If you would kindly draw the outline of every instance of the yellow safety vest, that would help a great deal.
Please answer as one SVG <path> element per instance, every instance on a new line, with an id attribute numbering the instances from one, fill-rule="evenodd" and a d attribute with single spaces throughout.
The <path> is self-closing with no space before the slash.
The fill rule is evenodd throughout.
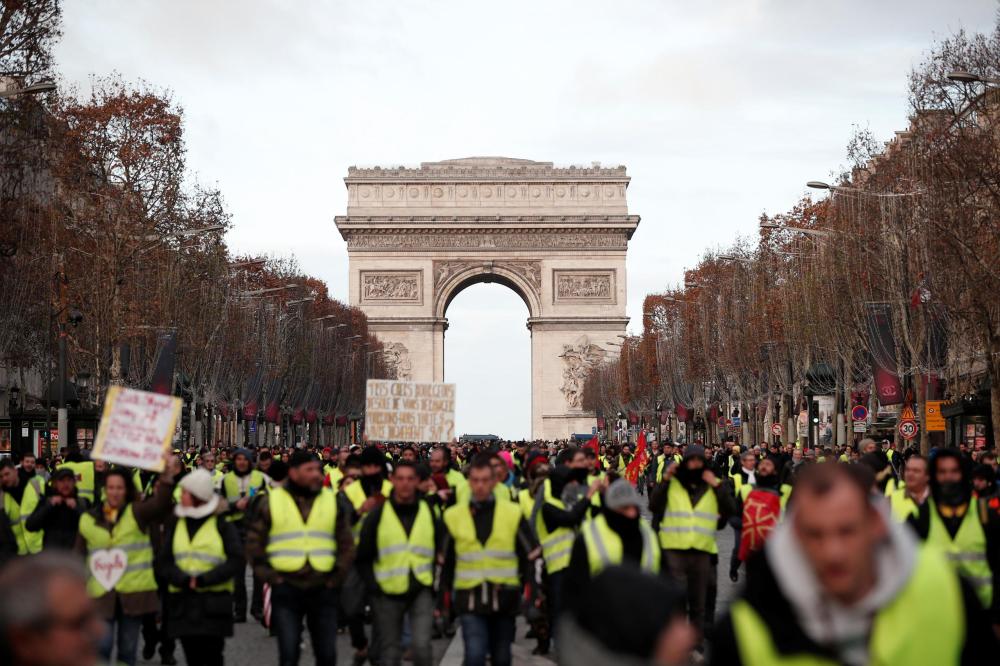
<path id="1" fill-rule="evenodd" d="M 689 494 L 680 482 L 670 479 L 667 492 L 668 498 L 667 507 L 660 525 L 659 540 L 663 549 L 682 550 L 694 549 L 717 555 L 718 550 L 715 536 L 719 512 L 717 500 L 714 490 L 709 486 L 696 505 L 692 507 Z"/>
<path id="2" fill-rule="evenodd" d="M 992 574 L 986 553 L 986 536 L 978 513 L 979 505 L 977 498 L 972 497 L 961 524 L 953 540 L 940 517 L 933 499 L 928 499 L 930 515 L 929 529 L 926 542 L 940 548 L 959 574 L 973 586 L 984 608 L 991 608 L 993 591 Z"/>
<path id="3" fill-rule="evenodd" d="M 391 502 L 387 501 L 382 506 L 381 518 L 376 531 L 377 557 L 373 567 L 375 579 L 383 593 L 390 595 L 404 594 L 409 588 L 410 572 L 422 586 L 430 587 L 433 582 L 433 569 L 435 549 L 433 516 L 426 502 L 418 500 L 417 514 L 408 537 Z"/>
<path id="4" fill-rule="evenodd" d="M 153 488 L 158 477 L 158 475 L 154 475 L 150 478 L 145 487 L 143 485 L 141 475 L 141 470 L 135 469 L 133 472 L 133 483 L 136 490 L 140 497 L 150 497 L 153 493 Z"/>
<path id="5" fill-rule="evenodd" d="M 918 506 L 908 495 L 905 486 L 899 488 L 889 496 L 892 514 L 894 519 L 899 522 L 905 522 L 911 515 L 916 516 L 918 513 Z"/>
<path id="6" fill-rule="evenodd" d="M 365 494 L 359 479 L 343 488 L 343 492 L 354 508 L 356 512 L 360 512 L 360 507 L 368 498 Z M 359 540 L 364 518 L 362 515 L 359 520 L 352 526 L 352 531 L 354 539 L 356 545 Z M 384 479 L 379 493 L 388 498 L 392 491 L 392 486 L 391 482 Z"/>
<path id="7" fill-rule="evenodd" d="M 2 499 L 2 506 L 4 513 L 6 513 L 17 544 L 17 555 L 26 555 L 27 553 L 24 537 L 24 524 L 25 517 L 22 517 L 20 506 L 8 491 L 0 490 L 0 499 Z"/>
<path id="8" fill-rule="evenodd" d="M 535 527 L 542 549 L 546 570 L 551 574 L 561 571 L 569 566 L 575 532 L 572 528 L 560 527 L 549 533 L 542 516 L 541 505 L 535 516 Z M 547 503 L 566 511 L 565 503 L 551 495 L 551 486 L 548 479 L 545 480 L 542 504 Z"/>
<path id="9" fill-rule="evenodd" d="M 67 462 L 60 465 L 59 468 L 67 468 L 72 470 L 76 478 L 76 484 L 77 492 L 79 497 L 85 499 L 92 504 L 95 502 L 95 476 L 94 465 L 92 461 L 83 461 L 79 462 Z"/>
<path id="10" fill-rule="evenodd" d="M 25 550 L 25 554 L 37 554 L 43 550 L 44 530 L 32 531 L 27 529 L 26 522 L 41 501 L 45 501 L 45 481 L 37 475 L 30 480 L 23 494 L 19 509 L 23 528 L 23 535 Z"/>
<path id="11" fill-rule="evenodd" d="M 495 502 L 492 529 L 484 547 L 478 539 L 469 504 L 461 503 L 448 508 L 444 514 L 444 522 L 455 543 L 456 562 L 455 573 L 455 588 L 461 590 L 474 589 L 485 582 L 515 586 L 520 585 L 516 547 L 517 532 L 521 521 L 521 508 L 512 502 Z"/>
<path id="12" fill-rule="evenodd" d="M 330 478 L 330 487 L 336 492 L 339 488 L 339 482 L 344 476 L 343 472 L 335 465 L 326 465 L 324 468 L 324 474 Z"/>
<path id="13" fill-rule="evenodd" d="M 585 522 L 581 529 L 586 547 L 591 576 L 594 576 L 607 567 L 621 565 L 624 558 L 624 548 L 620 537 L 608 525 L 603 514 Z M 661 554 L 655 531 L 640 517 L 639 522 L 643 540 L 643 549 L 640 564 L 641 570 L 654 574 L 659 573 Z"/>
<path id="14" fill-rule="evenodd" d="M 230 472 L 224 475 L 222 483 L 223 494 L 229 504 L 233 505 L 241 499 L 239 478 L 235 472 Z M 251 489 L 255 489 L 259 490 L 265 483 L 263 474 L 257 470 L 251 470 L 248 475 L 249 479 L 245 496 L 249 497 L 251 493 Z M 244 516 L 244 512 L 234 512 L 225 517 L 229 522 L 236 522 L 242 520 Z"/>
<path id="15" fill-rule="evenodd" d="M 532 497 L 529 489 L 525 488 L 520 490 L 518 497 L 518 502 L 521 508 L 523 517 L 527 520 L 530 520 L 534 505 L 534 498 Z"/>
<path id="16" fill-rule="evenodd" d="M 336 550 L 335 531 L 337 511 L 336 496 L 329 489 L 323 488 L 314 500 L 307 520 L 303 521 L 302 515 L 294 499 L 288 491 L 276 486 L 268 495 L 271 524 L 266 550 L 271 568 L 281 572 L 293 572 L 301 570 L 307 562 L 314 570 L 325 573 L 333 570 L 336 560 Z"/>
<path id="17" fill-rule="evenodd" d="M 915 568 L 908 582 L 901 592 L 875 615 L 870 636 L 868 662 L 872 664 L 912 664 L 939 665 L 960 663 L 965 634 L 965 618 L 960 586 L 956 577 L 948 572 L 942 554 L 930 548 L 922 547 L 918 552 Z M 781 631 L 782 627 L 769 627 L 760 616 L 744 599 L 732 603 L 731 614 L 740 660 L 744 666 L 834 666 L 839 663 L 835 659 L 806 653 L 782 654 L 777 651 L 772 636 L 773 631 Z"/>
<path id="18" fill-rule="evenodd" d="M 155 591 L 157 587 L 153 570 L 153 552 L 149 536 L 141 530 L 134 516 L 133 507 L 131 502 L 120 510 L 120 518 L 110 531 L 104 527 L 98 525 L 93 515 L 89 512 L 82 514 L 79 523 L 79 534 L 85 541 L 89 558 L 95 550 L 108 549 L 120 549 L 126 552 L 127 558 L 125 573 L 113 588 L 120 594 Z M 99 598 L 112 591 L 104 588 L 92 575 L 88 574 L 87 591 L 92 598 Z"/>
<path id="19" fill-rule="evenodd" d="M 788 500 L 792 491 L 792 486 L 789 484 L 780 484 L 779 489 L 780 496 L 779 498 L 781 513 L 784 514 Z M 744 484 L 739 490 L 739 495 L 741 502 L 745 502 L 751 491 L 756 488 L 756 484 Z"/>
<path id="20" fill-rule="evenodd" d="M 195 577 L 208 572 L 226 562 L 226 555 L 223 541 L 218 529 L 217 517 L 213 514 L 201 524 L 192 541 L 189 535 L 185 519 L 179 519 L 176 526 L 172 543 L 174 559 L 178 568 L 189 576 Z M 230 578 L 224 582 L 202 588 L 196 588 L 196 592 L 234 592 L 234 580 Z M 181 592 L 180 588 L 170 585 L 169 592 Z"/>

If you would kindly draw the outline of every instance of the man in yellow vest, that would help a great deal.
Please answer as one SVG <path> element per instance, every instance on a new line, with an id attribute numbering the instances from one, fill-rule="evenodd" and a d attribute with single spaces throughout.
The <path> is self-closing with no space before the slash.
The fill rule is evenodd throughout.
<path id="1" fill-rule="evenodd" d="M 94 461 L 84 459 L 78 447 L 70 447 L 66 462 L 59 466 L 72 469 L 76 477 L 76 485 L 79 496 L 91 504 L 97 503 L 101 499 L 95 495 L 95 490 L 100 484 L 97 475 Z"/>
<path id="2" fill-rule="evenodd" d="M 300 449 L 290 455 L 285 486 L 271 488 L 264 501 L 257 502 L 247 530 L 247 554 L 257 575 L 271 586 L 271 626 L 278 639 L 279 660 L 282 665 L 295 666 L 299 661 L 303 620 L 308 621 L 314 656 L 318 664 L 336 664 L 338 593 L 342 582 L 353 562 L 355 553 L 346 507 L 329 488 L 323 488 L 323 476 L 319 459 L 308 451 Z"/>
<path id="3" fill-rule="evenodd" d="M 16 546 L 17 555 L 25 555 L 29 554 L 26 546 L 24 524 L 28 516 L 21 513 L 21 503 L 25 490 L 21 487 L 17 469 L 9 458 L 0 459 L 0 509 L 5 513 L 11 529 Z"/>
<path id="4" fill-rule="evenodd" d="M 493 489 L 497 481 L 488 454 L 479 454 L 472 462 L 469 471 L 470 501 L 449 507 L 444 514 L 445 529 L 442 550 L 444 554 L 443 589 L 453 589 L 453 604 L 461 623 L 464 646 L 464 662 L 466 666 L 485 666 L 488 654 L 493 666 L 509 666 L 511 662 L 511 645 L 514 641 L 515 619 L 519 611 L 523 581 L 533 579 L 531 561 L 540 554 L 518 504 L 513 502 L 499 502 L 494 498 Z"/>
<path id="5" fill-rule="evenodd" d="M 418 496 L 419 476 L 414 462 L 401 458 L 394 467 L 391 478 L 392 490 L 388 500 L 373 508 L 364 521 L 359 541 L 356 560 L 359 572 L 372 594 L 374 632 L 378 637 L 379 654 L 372 657 L 382 666 L 399 666 L 402 656 L 402 635 L 405 616 L 409 616 L 413 660 L 416 666 L 430 666 L 432 662 L 431 638 L 435 603 L 433 590 L 435 557 L 439 529 L 429 504 Z"/>
<path id="6" fill-rule="evenodd" d="M 889 496 L 893 518 L 901 522 L 906 521 L 911 515 L 916 516 L 920 509 L 926 502 L 930 494 L 929 481 L 929 468 L 927 459 L 917 453 L 909 457 L 904 466 L 904 486 L 897 489 Z"/>
<path id="7" fill-rule="evenodd" d="M 701 638 L 704 634 L 705 610 L 710 586 L 714 578 L 718 555 L 715 531 L 726 523 L 735 510 L 734 501 L 727 484 L 723 482 L 708 468 L 703 446 L 695 444 L 686 447 L 682 464 L 672 466 L 664 473 L 664 481 L 656 490 L 650 500 L 654 528 L 658 531 L 664 564 L 669 574 L 686 590 L 689 618 Z"/>
<path id="8" fill-rule="evenodd" d="M 167 522 L 163 551 L 158 571 L 168 585 L 168 605 L 171 620 L 164 626 L 169 637 L 180 639 L 188 664 L 222 664 L 226 638 L 233 635 L 233 617 L 231 611 L 235 584 L 245 587 L 245 581 L 236 575 L 245 568 L 244 548 L 236 527 L 232 522 L 226 520 L 224 504 L 215 492 L 211 477 L 206 470 L 198 469 L 186 475 L 179 483 L 181 491 L 180 502 L 174 509 L 175 519 Z"/>
<path id="9" fill-rule="evenodd" d="M 871 476 L 858 465 L 813 465 L 803 469 L 796 480 L 795 501 L 786 520 L 775 529 L 765 547 L 761 569 L 754 574 L 713 633 L 711 664 L 754 666 L 861 664 L 925 664 L 994 663 L 997 645 L 971 590 L 947 567 L 940 551 L 921 547 L 910 531 L 891 520 L 884 506 L 870 494 Z"/>
<path id="10" fill-rule="evenodd" d="M 233 523 L 241 542 L 245 541 L 246 526 L 244 517 L 250 503 L 256 494 L 265 490 L 266 483 L 264 475 L 251 466 L 252 455 L 248 449 L 239 448 L 233 454 L 233 469 L 223 476 L 221 486 L 222 494 L 228 505 L 228 511 L 224 519 Z M 245 622 L 247 613 L 247 598 L 245 582 L 245 566 L 235 572 L 234 601 L 234 621 L 238 623 Z M 256 615 L 260 615 L 260 609 L 256 608 Z"/>
<path id="11" fill-rule="evenodd" d="M 216 454 L 210 450 L 206 450 L 202 455 L 200 468 L 206 470 L 210 475 L 212 479 L 215 490 L 220 492 L 224 473 L 217 466 Z"/>
<path id="12" fill-rule="evenodd" d="M 452 455 L 450 449 L 442 446 L 432 450 L 429 459 L 429 463 L 433 476 L 443 476 L 449 486 L 445 489 L 439 489 L 439 494 L 445 507 L 456 503 L 459 493 L 465 495 L 467 482 L 463 474 L 452 466 Z"/>
<path id="13" fill-rule="evenodd" d="M 986 500 L 978 498 L 972 491 L 969 463 L 955 448 L 937 449 L 931 462 L 930 483 L 930 497 L 908 520 L 923 540 L 943 551 L 961 577 L 973 587 L 982 605 L 990 612 L 993 623 L 1000 636 L 1000 516 L 990 510 Z"/>
<path id="14" fill-rule="evenodd" d="M 590 480 L 587 457 L 582 450 L 573 448 L 565 465 L 558 465 L 550 471 L 548 480 L 544 485 L 532 511 L 531 522 L 540 543 L 546 571 L 546 589 L 550 626 L 554 629 L 558 618 L 563 609 L 564 578 L 569 567 L 573 544 L 580 527 L 592 512 L 599 512 L 598 506 L 592 503 L 592 497 L 599 496 L 607 483 L 601 479 Z"/>
<path id="15" fill-rule="evenodd" d="M 601 511 L 597 516 L 583 523 L 575 539 L 564 583 L 565 596 L 564 607 L 573 606 L 587 588 L 591 579 L 608 567 L 626 565 L 634 567 L 651 574 L 660 574 L 662 558 L 656 534 L 648 523 L 640 515 L 642 500 L 632 485 L 626 479 L 618 479 L 607 487 Z"/>

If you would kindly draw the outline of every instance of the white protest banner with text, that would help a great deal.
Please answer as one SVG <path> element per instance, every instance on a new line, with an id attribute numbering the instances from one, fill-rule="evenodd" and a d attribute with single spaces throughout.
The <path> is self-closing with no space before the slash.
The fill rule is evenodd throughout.
<path id="1" fill-rule="evenodd" d="M 112 385 L 108 392 L 91 458 L 153 471 L 162 471 L 164 467 L 163 453 L 169 450 L 178 418 L 182 408 L 182 398 Z"/>
<path id="2" fill-rule="evenodd" d="M 409 382 L 389 380 L 367 380 L 365 431 L 366 438 L 371 441 L 398 441 L 444 443 L 454 440 L 455 384 L 432 382 Z"/>

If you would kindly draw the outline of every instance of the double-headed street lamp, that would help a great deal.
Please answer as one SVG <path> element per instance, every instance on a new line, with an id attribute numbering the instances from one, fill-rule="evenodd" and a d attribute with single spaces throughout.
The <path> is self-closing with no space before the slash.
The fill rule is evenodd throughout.
<path id="1" fill-rule="evenodd" d="M 7 99 L 14 98 L 20 95 L 31 95 L 44 93 L 56 90 L 56 83 L 49 81 L 43 81 L 20 88 L 0 91 L 0 99 Z"/>

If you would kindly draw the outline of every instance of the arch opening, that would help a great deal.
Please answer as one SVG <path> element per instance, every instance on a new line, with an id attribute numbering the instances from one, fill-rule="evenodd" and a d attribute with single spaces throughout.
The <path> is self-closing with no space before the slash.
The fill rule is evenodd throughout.
<path id="1" fill-rule="evenodd" d="M 462 281 L 448 296 L 445 304 L 450 324 L 444 338 L 444 379 L 457 384 L 456 436 L 467 434 L 493 434 L 505 439 L 526 439 L 531 437 L 531 334 L 524 325 L 527 301 L 522 293 L 506 279 L 484 279 L 480 275 Z"/>

